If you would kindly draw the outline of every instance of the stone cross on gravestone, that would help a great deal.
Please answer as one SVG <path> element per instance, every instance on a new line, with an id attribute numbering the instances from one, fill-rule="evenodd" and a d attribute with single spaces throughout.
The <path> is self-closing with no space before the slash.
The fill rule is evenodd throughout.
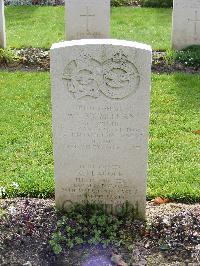
<path id="1" fill-rule="evenodd" d="M 82 14 L 79 16 L 86 18 L 86 30 L 89 35 L 90 30 L 89 32 L 89 18 L 91 17 L 95 17 L 95 14 L 91 14 L 89 13 L 89 9 L 87 5 L 86 10 L 86 14 Z"/>
<path id="2" fill-rule="evenodd" d="M 197 41 L 198 40 L 197 35 L 198 34 L 197 29 L 198 23 L 200 23 L 200 17 L 198 20 L 198 12 L 199 11 L 195 10 L 195 18 L 193 19 L 188 19 L 189 22 L 194 22 L 194 40 Z"/>
<path id="3" fill-rule="evenodd" d="M 4 48 L 5 50 L 6 46 L 6 39 L 5 24 L 4 6 L 4 1 L 2 0 L 0 0 L 0 48 Z"/>
<path id="4" fill-rule="evenodd" d="M 173 3 L 173 20 L 172 41 L 172 47 L 178 50 L 184 49 L 185 48 L 191 45 L 200 45 L 200 16 L 199 18 L 200 10 L 200 0 L 174 0 Z"/>
<path id="5" fill-rule="evenodd" d="M 66 38 L 67 40 L 84 39 L 90 39 L 109 38 L 110 18 L 110 0 L 65 0 L 66 2 L 65 10 Z"/>

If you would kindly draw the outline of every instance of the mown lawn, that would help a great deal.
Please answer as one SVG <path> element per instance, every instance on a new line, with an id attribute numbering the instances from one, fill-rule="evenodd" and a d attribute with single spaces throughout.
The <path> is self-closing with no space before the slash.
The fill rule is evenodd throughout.
<path id="1" fill-rule="evenodd" d="M 52 154 L 51 131 L 50 89 L 50 85 L 49 74 L 45 73 L 8 73 L 0 72 L 0 114 L 0 162 L 1 160 L 0 174 L 1 186 L 5 186 L 9 195 L 34 196 L 48 196 L 53 194 L 53 161 Z M 16 189 L 11 182 L 16 182 L 20 184 L 20 190 Z"/>
<path id="2" fill-rule="evenodd" d="M 64 7 L 29 7 L 25 6 L 11 7 L 5 7 L 6 18 L 7 38 L 8 46 L 17 48 L 26 47 L 32 47 L 51 48 L 52 43 L 64 40 Z M 143 8 L 136 8 L 121 7 L 117 8 L 112 8 L 111 17 L 111 37 L 142 42 L 152 45 L 153 49 L 169 49 L 171 44 L 171 9 Z"/>
<path id="3" fill-rule="evenodd" d="M 0 159 L 1 163 L 0 172 L 0 192 L 5 189 L 5 195 L 14 196 L 51 197 L 54 193 L 51 122 L 50 83 L 50 78 L 48 73 L 31 73 L 15 72 L 16 73 L 0 72 L 0 110 L 1 114 L 0 119 Z M 158 75 L 153 74 L 152 91 L 151 116 L 148 183 L 148 198 L 152 198 L 158 196 L 169 197 L 181 201 L 200 201 L 200 190 L 199 167 L 200 155 L 199 151 L 200 143 L 200 135 L 192 133 L 200 127 L 199 123 L 200 111 L 199 105 L 200 99 L 200 76 L 188 74 Z"/>

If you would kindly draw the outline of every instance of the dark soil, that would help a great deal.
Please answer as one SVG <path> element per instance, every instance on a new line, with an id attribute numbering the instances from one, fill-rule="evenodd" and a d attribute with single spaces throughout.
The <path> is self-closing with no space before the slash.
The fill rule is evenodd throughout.
<path id="1" fill-rule="evenodd" d="M 54 200 L 32 199 L 1 199 L 0 204 L 0 265 L 42 265 L 47 265 L 102 266 L 117 265 L 117 264 L 111 261 L 111 255 L 114 249 L 115 258 L 121 256 L 126 263 L 118 265 L 188 265 L 194 266 L 200 265 L 200 204 L 191 205 L 171 203 L 159 205 L 154 205 L 153 201 L 147 203 L 147 220 L 148 228 L 144 231 L 144 223 L 140 221 L 134 221 L 128 231 L 135 234 L 135 240 L 132 249 L 128 251 L 127 247 L 112 247 L 104 248 L 100 246 L 80 246 L 68 251 L 66 247 L 61 255 L 54 255 L 49 244 L 49 240 L 55 229 L 56 223 L 61 215 L 55 211 Z"/>
<path id="2" fill-rule="evenodd" d="M 25 49 L 17 50 L 12 50 L 14 51 L 16 55 L 20 56 L 21 60 L 18 61 L 20 62 L 11 62 L 13 63 L 5 62 L 0 62 L 0 70 L 15 71 L 19 70 L 26 71 L 49 71 L 50 69 L 50 58 L 49 51 L 44 50 L 39 48 L 23 48 Z M 158 73 L 171 73 L 175 72 L 194 73 L 200 73 L 200 68 L 198 67 L 189 67 L 184 65 L 184 64 L 177 62 L 170 64 L 167 63 L 165 59 L 165 52 L 155 51 L 153 53 L 152 70 L 153 72 Z"/>

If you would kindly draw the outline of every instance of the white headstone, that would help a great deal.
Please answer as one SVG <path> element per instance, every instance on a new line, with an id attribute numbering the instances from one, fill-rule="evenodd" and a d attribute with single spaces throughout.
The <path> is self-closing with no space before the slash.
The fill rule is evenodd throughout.
<path id="1" fill-rule="evenodd" d="M 117 212 L 125 208 L 127 201 L 130 208 L 134 209 L 135 215 L 144 218 L 145 214 L 146 194 L 146 180 L 148 137 L 151 67 L 151 47 L 146 45 L 127 41 L 106 39 L 108 40 L 86 40 L 72 41 L 54 44 L 51 49 L 52 102 L 53 106 L 53 133 L 54 145 L 55 179 L 56 186 L 55 190 L 56 204 L 59 208 L 67 209 L 68 204 L 89 202 L 102 204 L 108 212 Z"/>
<path id="2" fill-rule="evenodd" d="M 172 41 L 172 45 L 174 49 L 180 50 L 187 47 L 191 45 L 200 45 L 200 0 L 174 0 L 173 15 L 173 22 Z"/>
<path id="3" fill-rule="evenodd" d="M 66 7 L 65 8 L 66 39 L 69 40 L 86 39 L 109 38 L 110 24 L 110 0 L 65 0 Z"/>
<path id="4" fill-rule="evenodd" d="M 4 1 L 2 0 L 0 0 L 0 48 L 6 48 L 6 39 L 5 24 L 4 6 Z"/>

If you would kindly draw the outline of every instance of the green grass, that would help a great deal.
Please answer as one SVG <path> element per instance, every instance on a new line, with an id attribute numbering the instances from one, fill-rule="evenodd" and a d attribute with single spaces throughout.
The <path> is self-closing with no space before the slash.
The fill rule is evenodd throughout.
<path id="1" fill-rule="evenodd" d="M 64 40 L 64 7 L 28 7 L 23 6 L 19 7 L 6 7 L 5 11 L 6 15 L 7 39 L 8 46 L 17 48 L 26 47 L 33 47 L 50 48 L 52 43 Z M 171 9 L 143 8 L 136 8 L 120 7 L 118 8 L 113 8 L 111 14 L 111 37 L 115 38 L 131 40 L 142 42 L 149 44 L 155 49 L 166 49 L 170 48 L 171 30 Z"/>
<path id="2" fill-rule="evenodd" d="M 125 7 L 117 8 L 112 10 L 111 25 L 112 37 L 115 38 L 130 40 L 146 43 L 152 46 L 153 49 L 159 50 L 163 50 L 170 49 L 171 45 L 171 9 L 147 8 L 134 8 L 136 9 Z"/>
<path id="3" fill-rule="evenodd" d="M 57 42 L 64 39 L 64 7 L 37 7 L 21 6 L 16 7 L 6 7 L 5 11 L 6 17 L 7 39 L 7 43 L 9 47 L 21 48 L 22 47 L 33 47 L 50 48 L 53 42 Z"/>
<path id="4" fill-rule="evenodd" d="M 41 196 L 48 197 L 54 195 L 53 167 L 51 123 L 50 92 L 50 78 L 48 73 L 24 73 L 18 72 L 12 73 L 0 72 L 0 110 L 1 114 L 0 119 L 0 159 L 1 163 L 0 172 L 0 186 L 5 187 L 9 196 Z M 188 74 L 175 74 L 171 75 L 153 75 L 151 111 L 150 143 L 149 160 L 148 197 L 151 198 L 158 196 L 168 197 L 182 201 L 200 201 L 199 163 L 200 159 L 199 149 L 200 145 L 200 135 L 196 135 L 192 131 L 200 129 L 199 121 L 200 113 L 199 103 L 200 101 L 200 76 Z M 19 188 L 15 188 L 14 182 L 19 183 Z"/>
<path id="5" fill-rule="evenodd" d="M 148 195 L 151 197 L 160 196 L 172 198 L 184 201 L 200 200 L 200 136 L 192 132 L 200 129 L 199 119 L 200 115 L 200 110 L 199 106 L 200 100 L 200 76 L 188 74 L 179 74 L 169 75 L 153 75 L 151 114 L 150 144 L 149 163 L 149 172 Z"/>
<path id="6" fill-rule="evenodd" d="M 53 194 L 53 161 L 52 154 L 51 133 L 50 86 L 49 75 L 45 73 L 8 73 L 0 72 L 0 99 L 1 97 L 0 110 L 1 115 L 0 118 L 0 159 L 1 163 L 0 174 L 1 185 L 6 187 L 7 192 L 11 195 L 19 194 L 21 196 L 48 196 Z M 20 184 L 20 189 L 15 189 L 11 182 L 16 182 Z"/>

